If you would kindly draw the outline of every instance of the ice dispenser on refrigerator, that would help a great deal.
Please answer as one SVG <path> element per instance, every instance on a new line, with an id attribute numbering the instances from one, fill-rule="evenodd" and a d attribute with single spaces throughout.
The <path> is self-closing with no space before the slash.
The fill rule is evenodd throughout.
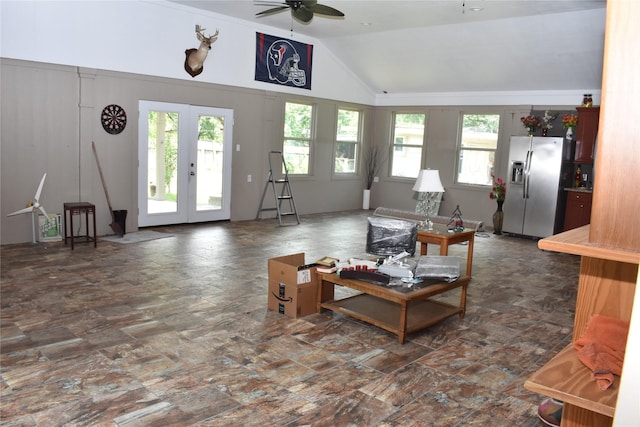
<path id="1" fill-rule="evenodd" d="M 511 164 L 511 184 L 524 184 L 524 162 L 518 161 L 513 161 Z"/>

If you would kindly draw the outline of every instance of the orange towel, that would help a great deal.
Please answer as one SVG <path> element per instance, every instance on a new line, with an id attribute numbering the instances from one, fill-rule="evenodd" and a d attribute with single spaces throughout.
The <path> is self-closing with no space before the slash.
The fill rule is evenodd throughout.
<path id="1" fill-rule="evenodd" d="M 578 351 L 578 357 L 581 362 L 593 371 L 592 378 L 595 379 L 600 389 L 605 390 L 609 388 L 614 380 L 614 375 L 621 375 L 627 336 L 629 328 L 629 323 L 622 320 L 601 315 L 594 315 L 590 319 L 584 332 L 574 344 L 574 348 Z"/>

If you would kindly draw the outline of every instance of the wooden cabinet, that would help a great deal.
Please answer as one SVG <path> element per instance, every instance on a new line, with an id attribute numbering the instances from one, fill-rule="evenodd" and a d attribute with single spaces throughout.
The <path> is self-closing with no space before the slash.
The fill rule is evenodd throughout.
<path id="1" fill-rule="evenodd" d="M 574 163 L 589 164 L 593 164 L 595 145 L 598 131 L 600 107 L 577 107 L 578 115 L 578 121 L 576 133 Z"/>
<path id="2" fill-rule="evenodd" d="M 616 411 L 620 378 L 616 378 L 612 387 L 604 391 L 599 389 L 592 378 L 592 372 L 578 358 L 573 343 L 582 335 L 591 316 L 598 314 L 629 321 L 631 316 L 640 260 L 640 249 L 630 250 L 606 247 L 590 242 L 589 238 L 591 224 L 539 240 L 540 249 L 573 254 L 581 256 L 581 263 L 574 323 L 573 342 L 529 378 L 525 383 L 526 389 L 564 401 L 561 427 L 610 427 Z"/>
<path id="3" fill-rule="evenodd" d="M 638 425 L 638 387 L 640 376 L 634 354 L 637 350 L 640 303 L 633 304 L 640 285 L 638 270 L 640 262 L 640 224 L 637 213 L 640 208 L 640 193 L 626 184 L 636 182 L 640 177 L 637 161 L 640 156 L 640 135 L 637 131 L 637 118 L 640 114 L 640 105 L 629 101 L 640 97 L 640 85 L 635 84 L 640 71 L 640 63 L 627 60 L 640 56 L 640 42 L 635 24 L 640 17 L 640 1 L 608 0 L 606 6 L 606 28 L 600 127 L 590 224 L 540 240 L 538 245 L 541 249 L 579 255 L 581 260 L 577 289 L 573 334 L 573 343 L 582 335 L 591 316 L 595 313 L 631 322 L 626 358 L 621 378 L 615 378 L 613 387 L 600 391 L 591 377 L 591 371 L 580 362 L 571 344 L 532 375 L 525 383 L 526 389 L 564 401 L 561 427 L 596 427 L 611 426 L 615 416 L 616 426 Z"/>
<path id="4" fill-rule="evenodd" d="M 566 231 L 586 225 L 590 223 L 592 200 L 592 193 L 583 191 L 570 191 L 567 192 L 567 198 L 564 222 L 564 231 Z"/>

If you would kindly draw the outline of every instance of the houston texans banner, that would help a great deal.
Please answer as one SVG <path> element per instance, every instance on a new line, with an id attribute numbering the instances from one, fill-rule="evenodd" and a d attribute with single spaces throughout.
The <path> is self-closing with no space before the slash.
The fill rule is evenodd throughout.
<path id="1" fill-rule="evenodd" d="M 311 78 L 313 45 L 298 42 L 261 33 L 256 33 L 256 53 L 255 80 L 288 86 L 311 89 Z"/>

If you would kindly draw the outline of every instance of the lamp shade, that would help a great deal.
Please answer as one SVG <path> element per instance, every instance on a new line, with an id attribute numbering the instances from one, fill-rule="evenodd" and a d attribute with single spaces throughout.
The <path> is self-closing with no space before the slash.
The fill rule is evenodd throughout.
<path id="1" fill-rule="evenodd" d="M 425 193 L 430 192 L 436 192 L 440 193 L 445 191 L 441 183 L 438 170 L 424 169 L 426 170 L 420 170 L 418 177 L 413 187 L 413 191 Z"/>

